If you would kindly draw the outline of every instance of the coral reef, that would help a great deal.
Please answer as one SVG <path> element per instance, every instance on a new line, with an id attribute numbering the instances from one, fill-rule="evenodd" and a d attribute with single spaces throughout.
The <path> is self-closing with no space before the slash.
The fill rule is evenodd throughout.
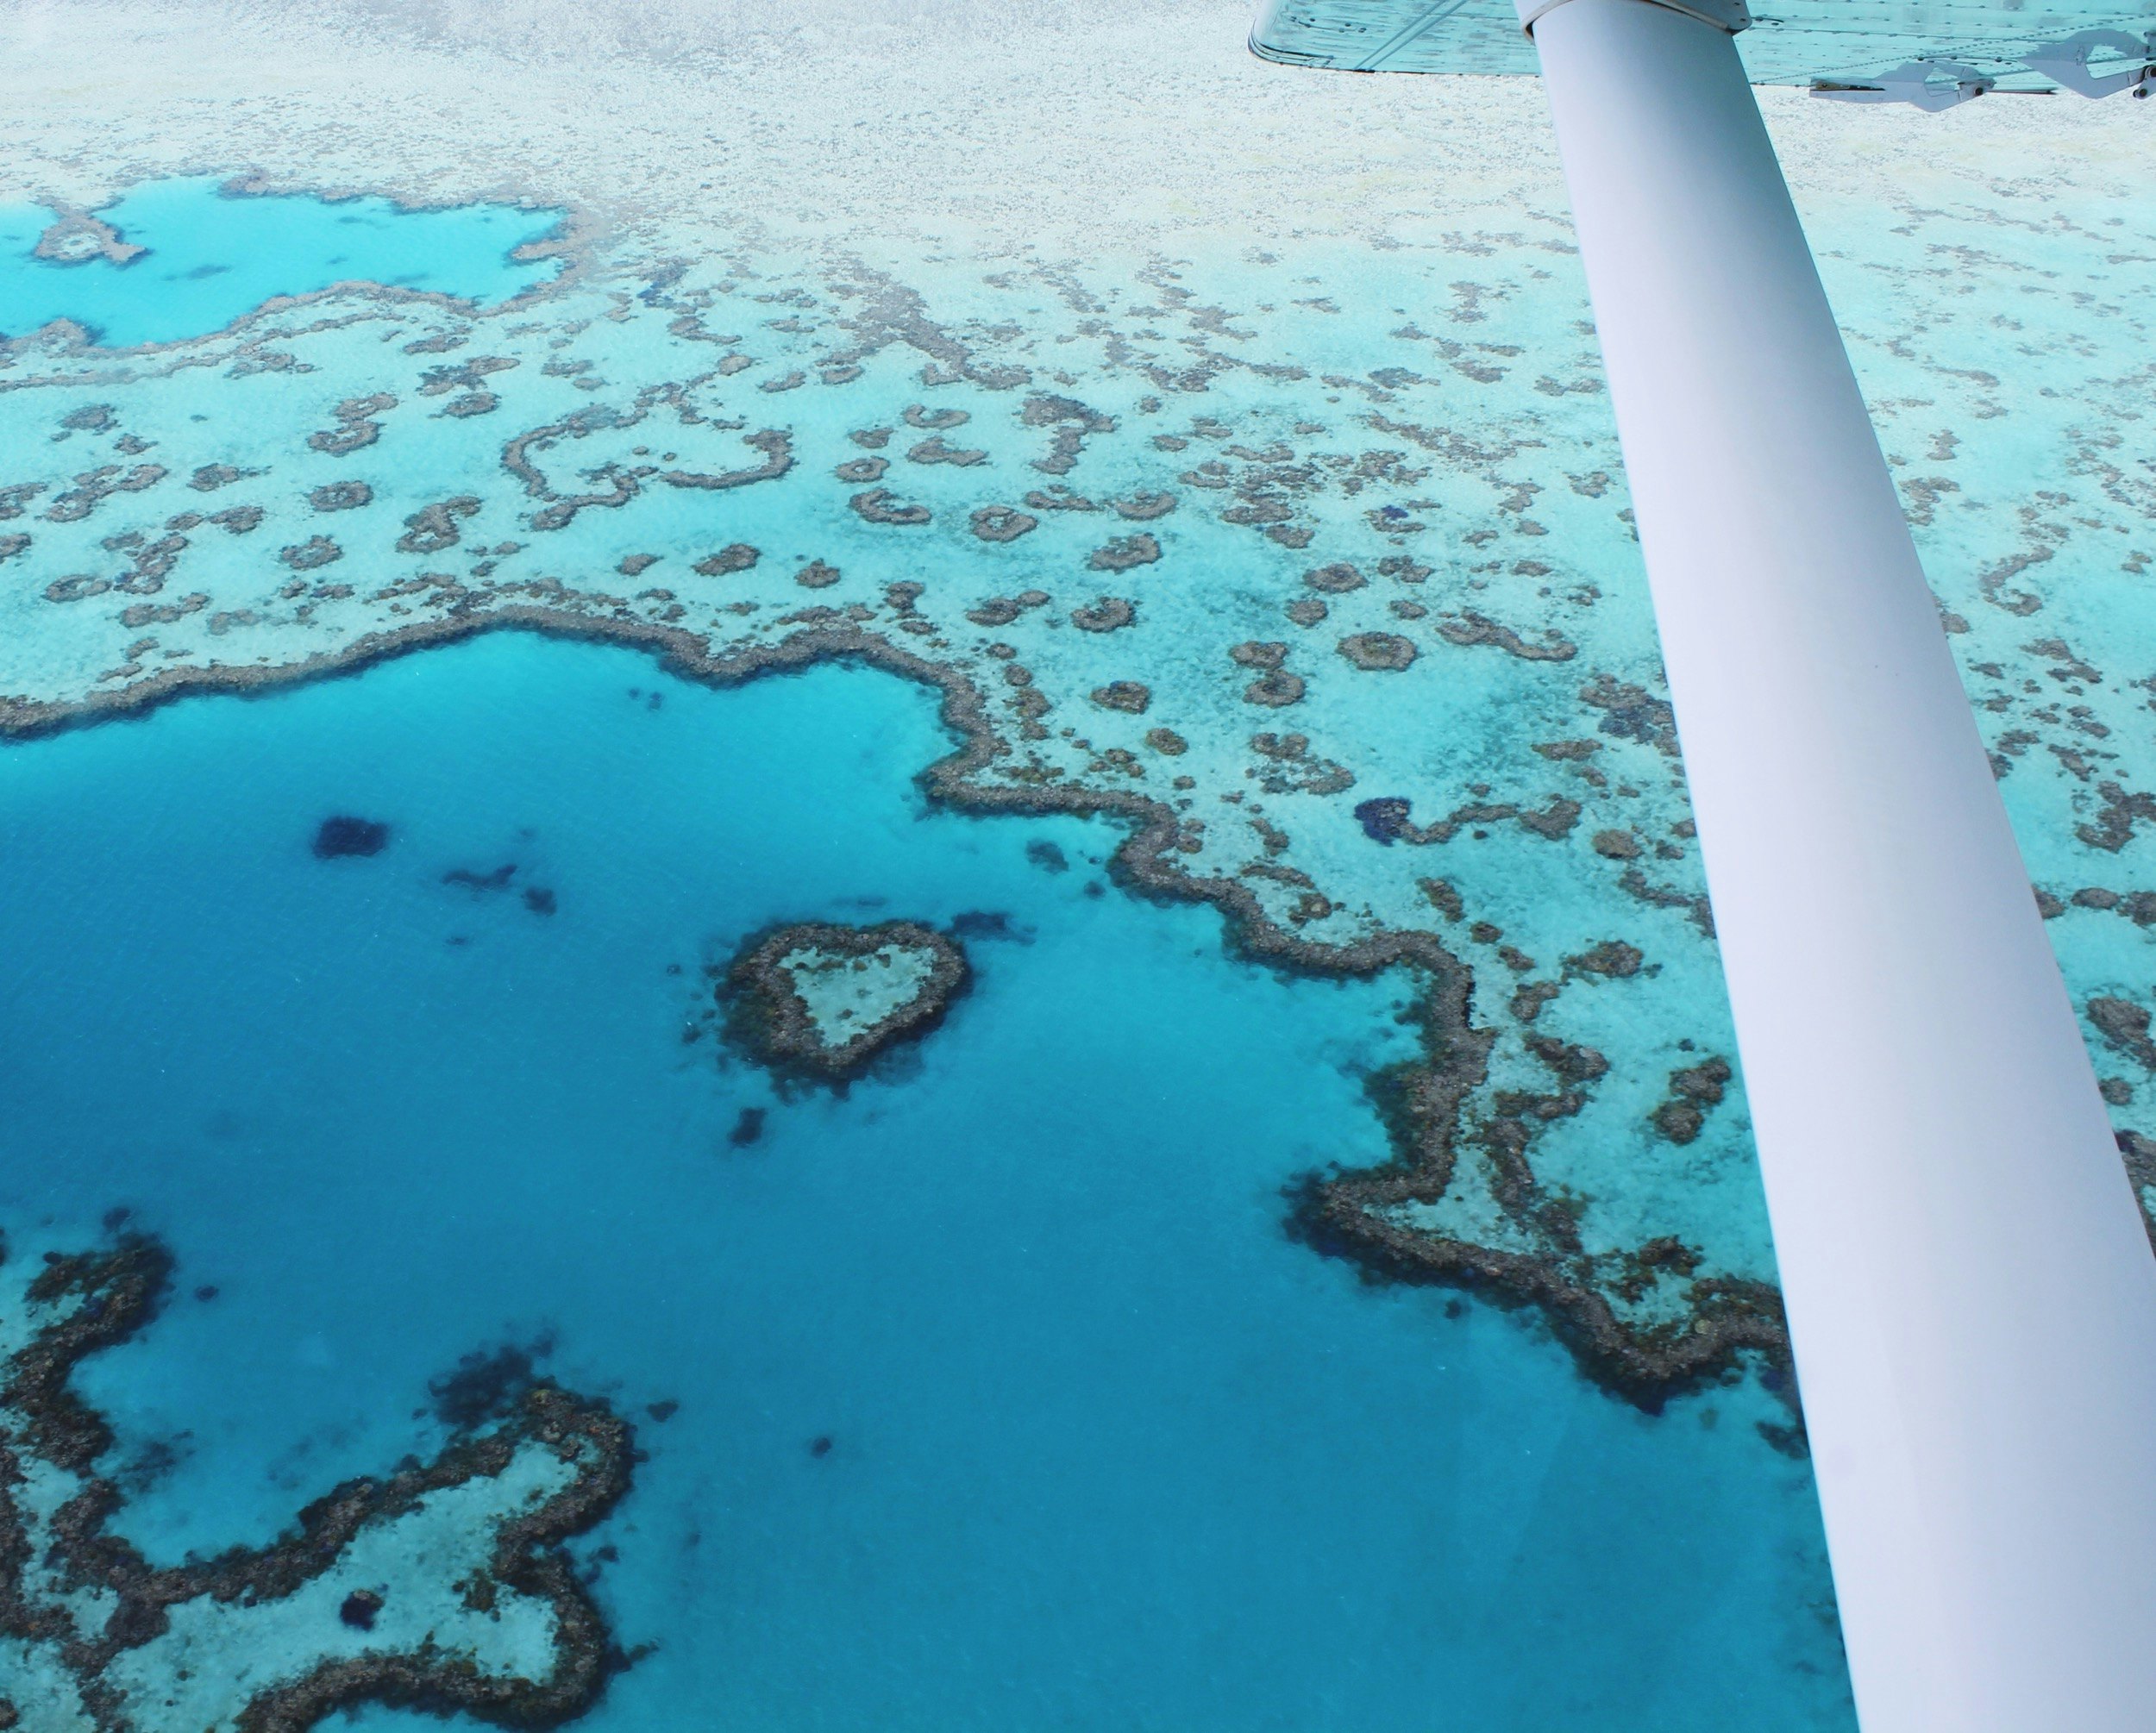
<path id="1" fill-rule="evenodd" d="M 78 264 L 97 258 L 113 265 L 126 266 L 142 255 L 146 248 L 126 241 L 116 228 L 88 211 L 72 208 L 60 210 L 53 221 L 40 235 L 33 253 L 38 260 L 66 264 Z"/>
<path id="2" fill-rule="evenodd" d="M 862 928 L 822 921 L 781 927 L 752 937 L 724 972 L 719 990 L 729 1041 L 780 1078 L 843 1085 L 862 1075 L 874 1060 L 899 1042 L 918 1041 L 938 1026 L 970 984 L 970 967 L 957 942 L 917 922 L 895 921 Z"/>
<path id="3" fill-rule="evenodd" d="M 385 823 L 351 815 L 335 815 L 323 821 L 310 846 L 315 857 L 325 860 L 351 857 L 367 858 L 380 853 L 391 841 L 391 827 Z"/>
<path id="4" fill-rule="evenodd" d="M 1380 948 L 1424 981 L 1424 1104 L 1377 1173 L 1326 1175 L 1297 1196 L 1299 1231 L 1376 1272 L 1480 1287 L 1541 1308 L 1595 1375 L 1649 1400 L 1735 1355 L 1778 1356 L 1762 1211 L 1732 1045 L 1674 728 L 1636 583 L 1631 532 L 1562 220 L 1507 209 L 1501 230 L 1399 223 L 1364 286 L 1326 240 L 1242 260 L 1059 266 L 1026 257 L 961 294 L 841 253 L 636 243 L 601 259 L 569 223 L 561 283 L 494 312 L 356 287 L 272 306 L 212 339 L 112 357 L 60 327 L 0 347 L 0 416 L 17 464 L 0 482 L 0 735 L 24 738 L 210 691 L 262 691 L 497 629 L 523 629 L 644 648 L 684 677 L 721 685 L 838 657 L 936 686 L 958 748 L 922 778 L 931 797 L 968 810 L 1094 815 L 1126 828 L 1113 874 L 1134 892 L 1214 904 L 1249 954 L 1320 975 Z M 2147 488 L 2112 446 L 2046 403 L 2027 408 L 2061 490 L 2039 510 L 1976 466 L 1997 417 L 1973 352 L 1992 340 L 1956 315 L 1883 359 L 1883 429 L 1920 520 L 1982 552 L 1935 575 L 2059 941 L 2121 1115 L 2150 1088 L 2147 974 L 2127 953 L 2156 896 L 2137 876 L 2152 826 L 2132 744 L 2153 677 L 2085 631 L 2072 585 L 2144 572 Z M 2130 400 L 2048 325 L 2028 340 L 2084 385 L 2059 397 L 2107 426 Z M 2093 284 L 2109 242 L 2096 229 L 2059 237 L 2060 269 Z M 1978 247 L 1978 219 L 1926 210 L 1909 232 Z"/>
<path id="5" fill-rule="evenodd" d="M 41 1732 L 121 1733 L 153 1727 L 296 1733 L 338 1711 L 372 1703 L 536 1728 L 570 1720 L 594 1703 L 608 1675 L 608 1631 L 560 1544 L 602 1519 L 627 1489 L 633 1451 L 630 1429 L 603 1404 L 528 1380 L 511 1401 L 462 1414 L 468 1423 L 431 1461 L 409 1461 L 387 1478 L 348 1480 L 307 1506 L 275 1542 L 177 1566 L 154 1566 L 110 1527 L 123 1493 L 101 1466 L 113 1442 L 110 1427 L 69 1386 L 82 1359 L 135 1336 L 154 1316 L 171 1276 L 171 1255 L 156 1242 L 137 1236 L 97 1252 L 8 1255 L 0 1267 L 0 1724 Z"/>
<path id="6" fill-rule="evenodd" d="M 1777 1296 L 1770 1283 L 1721 1275 L 1657 1289 L 1645 1315 L 1603 1288 L 1639 1268 L 1638 1252 L 1588 1250 L 1578 1229 L 1579 1198 L 1547 1190 L 1535 1178 L 1530 1144 L 1562 1112 L 1498 1112 L 1475 1134 L 1492 1156 L 1484 1174 L 1461 1175 L 1454 1153 L 1469 1099 L 1483 1082 L 1495 1032 L 1472 1021 L 1473 974 L 1433 933 L 1386 930 L 1346 944 L 1331 944 L 1289 931 L 1304 903 L 1277 923 L 1248 879 L 1192 874 L 1183 818 L 1175 806 L 1131 791 L 1056 783 L 1004 784 L 985 776 L 1007 753 L 982 691 L 963 675 L 841 619 L 804 624 L 778 641 L 714 656 L 704 639 L 666 628 L 526 605 L 416 624 L 359 641 L 338 656 L 285 669 L 189 670 L 106 698 L 98 709 L 112 714 L 204 690 L 254 691 L 338 673 L 482 632 L 512 628 L 653 649 L 675 674 L 723 685 L 836 660 L 863 663 L 938 689 L 945 723 L 964 743 L 922 773 L 930 795 L 969 812 L 1109 816 L 1130 827 L 1111 859 L 1112 875 L 1137 895 L 1214 904 L 1229 917 L 1231 942 L 1252 960 L 1314 977 L 1363 977 L 1406 967 L 1426 980 L 1417 1010 L 1426 1059 L 1376 1097 L 1398 1154 L 1386 1169 L 1306 1177 L 1290 1196 L 1289 1231 L 1318 1251 L 1350 1259 L 1374 1278 L 1457 1286 L 1542 1311 L 1590 1379 L 1651 1409 L 1759 1351 L 1777 1368 L 1788 1360 Z M 964 982 L 962 954 L 947 938 L 915 923 L 863 928 L 812 923 L 755 935 L 718 976 L 726 1029 L 735 1045 L 787 1081 L 844 1084 L 895 1040 L 917 1038 L 934 1028 Z M 783 960 L 816 952 L 849 961 L 893 943 L 937 958 L 919 979 L 937 983 L 862 1034 L 829 1044 Z M 1479 1238 L 1438 1231 L 1402 1206 L 1433 1206 L 1470 1187 L 1487 1190 L 1502 1220 Z M 1602 941 L 1568 960 L 1564 979 L 1636 974 L 1640 954 L 1620 941 Z M 1514 1015 L 1529 1023 L 1564 990 L 1560 981 L 1515 1001 Z M 1263 736 L 1282 764 L 1307 766 L 1307 740 Z M 79 725 L 84 713 L 72 709 L 38 716 L 35 731 Z"/>

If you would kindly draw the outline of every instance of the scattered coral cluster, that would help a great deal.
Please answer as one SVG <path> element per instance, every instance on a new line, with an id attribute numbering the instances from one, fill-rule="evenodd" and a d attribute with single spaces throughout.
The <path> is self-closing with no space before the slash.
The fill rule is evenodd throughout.
<path id="1" fill-rule="evenodd" d="M 1124 829 L 1114 870 L 1132 891 L 1216 904 L 1250 958 L 1313 974 L 1401 970 L 1417 980 L 1424 1058 L 1371 1084 L 1396 1154 L 1376 1173 L 1313 1174 L 1288 1206 L 1298 1233 L 1383 1275 L 1473 1285 L 1544 1310 L 1594 1376 L 1648 1403 L 1745 1354 L 1783 1355 L 1771 1263 L 1699 861 L 1583 298 L 1560 218 L 1526 210 L 1504 232 L 1415 224 L 1346 257 L 1340 243 L 1189 260 L 904 269 L 841 252 L 576 241 L 560 280 L 486 314 L 436 295 L 347 288 L 288 299 L 206 339 L 116 354 L 58 325 L 0 350 L 0 730 L 19 739 L 203 691 L 260 689 L 494 629 L 530 629 L 644 647 L 684 676 L 723 684 L 839 657 L 936 686 L 957 747 L 923 777 L 933 797 L 968 810 L 1095 815 Z M 2044 301 L 2024 309 L 2015 367 L 2061 380 L 2009 413 L 1984 322 L 1935 310 L 1918 341 L 1900 334 L 1936 291 L 1927 247 L 2008 278 L 2031 241 L 2007 218 L 1910 209 L 1907 229 L 1827 266 L 1883 287 L 1843 297 L 1864 370 L 2028 849 L 2124 1128 L 2153 1079 L 2140 861 L 2156 809 L 2138 782 L 2150 673 L 2134 640 L 2156 496 L 2123 431 L 2134 392 Z M 849 1075 L 879 1043 L 838 1041 L 774 954 L 734 984 L 774 1058 L 807 1074 Z M 2105 285 L 2116 237 L 2059 207 L 2040 240 L 2052 277 Z M 2074 316 L 2130 344 L 2144 302 L 2110 285 Z"/>

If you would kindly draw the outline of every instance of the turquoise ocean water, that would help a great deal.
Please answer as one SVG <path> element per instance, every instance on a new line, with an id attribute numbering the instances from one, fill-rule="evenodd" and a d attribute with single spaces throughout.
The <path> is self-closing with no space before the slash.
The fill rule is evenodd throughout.
<path id="1" fill-rule="evenodd" d="M 520 266 L 509 255 L 549 236 L 556 217 L 500 204 L 404 211 L 385 197 L 360 196 L 335 200 L 227 190 L 221 177 L 149 182 L 92 214 L 141 253 L 121 264 L 99 255 L 60 262 L 35 258 L 34 250 L 58 213 L 38 205 L 0 205 L 0 340 L 25 335 L 55 318 L 72 319 L 103 347 L 117 348 L 179 341 L 212 333 L 275 297 L 306 294 L 344 281 L 433 292 L 482 303 L 499 301 L 551 275 L 552 268 Z"/>
<path id="2" fill-rule="evenodd" d="M 154 1233 L 178 1259 L 165 1312 L 75 1379 L 115 1424 L 116 1529 L 160 1564 L 271 1542 L 331 1485 L 443 1447 L 452 1429 L 429 1386 L 487 1354 L 614 1405 L 645 1452 L 624 1502 L 573 1548 L 626 1663 L 582 1726 L 1601 1733 L 1852 1726 L 1809 1471 L 1760 1435 L 1789 1415 L 1752 1367 L 1648 1414 L 1594 1387 L 1539 1317 L 1438 1289 L 1377 1286 L 1288 1237 L 1284 1187 L 1388 1158 L 1369 1078 L 1413 1053 L 1410 978 L 1301 979 L 1242 960 L 1217 909 L 1133 897 L 1106 869 L 1124 831 L 1106 820 L 970 816 L 931 804 L 916 778 L 954 746 L 929 688 L 855 664 L 705 687 L 624 648 L 501 630 L 316 683 L 208 697 L 0 747 L 0 1225 L 24 1245 Z M 1715 1272 L 1771 1276 L 1736 1082 L 1690 1142 L 1651 1129 L 1673 1073 L 1731 1049 L 1614 454 L 1560 218 L 1346 260 L 1209 257 L 1105 288 L 939 255 L 892 278 L 774 257 L 612 260 L 613 279 L 486 316 L 555 270 L 515 250 L 554 231 L 552 213 L 221 193 L 205 179 L 141 185 L 98 214 L 144 256 L 60 266 L 28 257 L 52 210 L 0 210 L 0 332 L 72 316 L 107 347 L 173 342 L 171 364 L 0 349 L 0 582 L 10 703 L 102 699 L 170 669 L 291 664 L 456 609 L 538 602 L 764 645 L 793 625 L 853 622 L 962 671 L 1003 738 L 1071 754 L 1087 783 L 1182 798 L 1190 866 L 1258 887 L 1272 920 L 1319 943 L 1420 923 L 1475 968 L 1491 1075 L 1464 1113 L 1459 1180 L 1418 1227 L 1507 1244 L 1476 1137 L 1589 1047 L 1610 1066 L 1531 1148 L 1539 1183 L 1572 1204 L 1611 1292 L 1630 1248 L 1674 1231 Z M 2029 477 L 2142 510 L 2134 453 L 2087 430 L 2128 379 L 1995 415 L 1979 362 L 2002 328 L 1963 289 L 2016 278 L 1971 218 L 1935 213 L 1939 241 L 1843 222 L 1824 252 L 1896 461 L 1991 735 L 2076 992 L 2147 997 L 2131 847 L 2081 837 L 2142 750 L 2130 616 L 2150 556 Z M 785 1092 L 713 1038 L 710 970 L 774 923 L 905 920 L 957 933 L 975 979 L 943 1025 L 849 1090 Z M 2073 314 L 2057 291 L 2015 300 L 2027 368 L 2141 328 L 2130 296 Z M 1373 796 L 1468 814 L 1442 839 L 1385 841 L 1355 810 Z M 266 299 L 344 282 L 435 291 L 457 307 L 346 292 L 203 343 Z M 2156 1060 L 2128 1041 L 2102 1055 L 2124 1128 Z M 1309 684 L 1292 708 L 1254 705 L 1248 640 Z M 2053 277 L 2091 281 L 2115 236 L 2047 235 Z M 386 826 L 379 853 L 323 860 L 310 845 L 333 816 Z M 1342 633 L 1411 638 L 1412 672 L 1351 667 Z M 969 514 L 1047 490 L 1023 541 L 982 537 Z M 872 485 L 935 522 L 877 522 L 856 503 Z M 1921 357 L 1881 353 L 1933 295 Z M 1577 954 L 1624 941 L 1634 968 L 1603 978 Z M 692 564 L 753 542 L 756 566 Z"/>
<path id="3" fill-rule="evenodd" d="M 1303 1167 L 1382 1154 L 1358 1076 L 1403 1051 L 1398 984 L 1292 982 L 1224 954 L 1219 917 L 1102 892 L 1106 826 L 931 811 L 910 779 L 947 747 L 930 695 L 882 673 L 833 668 L 716 692 L 663 677 L 636 653 L 506 634 L 266 699 L 209 699 L 0 754 L 0 958 L 4 958 L 0 1213 L 84 1226 L 118 1204 L 178 1250 L 179 1298 L 139 1341 L 94 1361 L 79 1383 L 118 1423 L 121 1457 L 177 1439 L 177 1460 L 144 1476 L 121 1526 L 158 1560 L 270 1539 L 305 1496 L 438 1441 L 426 1385 L 477 1347 L 549 1341 L 545 1369 L 636 1417 L 649 1459 L 621 1511 L 591 1538 L 617 1554 L 599 1579 L 623 1644 L 656 1643 L 592 1716 L 594 1727 L 1766 1729 L 1841 1725 L 1842 1686 L 1808 1475 L 1753 1435 L 1775 1405 L 1754 1388 L 1709 1392 L 1652 1420 L 1582 1383 L 1564 1354 L 1510 1317 L 1426 1292 L 1371 1289 L 1282 1236 L 1279 1187 Z M 705 992 L 700 966 L 774 919 L 953 918 L 1000 915 L 1010 936 L 969 940 L 979 986 L 908 1064 L 835 1097 L 790 1099 L 680 1033 Z M 309 843 L 332 811 L 387 823 L 392 841 L 373 858 L 317 860 Z M 511 864 L 557 911 L 442 880 Z M 749 1106 L 770 1113 L 753 1146 L 728 1137 Z"/>

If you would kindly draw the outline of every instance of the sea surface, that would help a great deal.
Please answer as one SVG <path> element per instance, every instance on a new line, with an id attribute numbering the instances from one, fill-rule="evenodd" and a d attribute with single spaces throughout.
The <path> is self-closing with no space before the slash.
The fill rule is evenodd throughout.
<path id="1" fill-rule="evenodd" d="M 206 335 L 274 298 L 309 295 L 342 282 L 362 282 L 486 303 L 498 303 L 554 273 L 511 256 L 547 239 L 556 227 L 556 215 L 495 204 L 408 211 L 381 197 L 352 196 L 332 200 L 235 188 L 227 176 L 198 176 L 150 181 L 88 215 L 143 251 L 120 262 L 99 253 L 57 260 L 35 256 L 40 240 L 63 214 L 47 206 L 0 202 L 0 341 L 28 335 L 57 318 L 72 321 L 100 347 L 127 348 Z"/>
<path id="2" fill-rule="evenodd" d="M 635 652 L 505 633 L 266 698 L 205 698 L 0 754 L 0 1217 L 91 1238 L 115 1205 L 176 1250 L 179 1298 L 141 1338 L 90 1363 L 78 1386 L 114 1419 L 132 1494 L 119 1527 L 158 1562 L 271 1539 L 308 1496 L 442 1442 L 427 1386 L 475 1348 L 544 1342 L 543 1370 L 631 1416 L 649 1458 L 612 1520 L 599 1591 L 625 1647 L 655 1643 L 588 1718 L 596 1728 L 1822 1728 L 1847 1721 L 1809 1475 L 1752 1431 L 1777 1405 L 1754 1386 L 1711 1392 L 1651 1418 L 1583 1383 L 1563 1351 L 1511 1316 L 1426 1291 L 1372 1288 L 1282 1236 L 1280 1188 L 1313 1163 L 1382 1157 L 1360 1076 L 1404 1051 L 1399 984 L 1295 981 L 1227 955 L 1212 910 L 1157 907 L 1104 887 L 1105 823 L 960 816 L 926 806 L 912 776 L 949 748 L 930 692 L 876 671 L 831 667 L 717 691 L 666 677 Z M 1000 917 L 998 935 L 967 940 L 978 983 L 909 1062 L 850 1089 L 780 1098 L 762 1074 L 682 1036 L 709 997 L 702 966 L 774 921 L 917 919 L 944 927 L 968 912 Z M 318 860 L 310 844 L 332 813 L 389 825 L 378 855 Z M 769 1114 L 753 1145 L 730 1142 L 744 1107 Z M 517 867 L 501 892 L 443 882 Z"/>
<path id="3" fill-rule="evenodd" d="M 1239 13 L 1199 0 L 1057 16 L 782 8 L 771 43 L 600 1 L 512 28 L 495 8 L 142 9 L 94 93 L 83 91 L 59 1 L 0 33 L 0 1348 L 30 1328 L 41 1254 L 170 1255 L 160 1305 L 72 1374 L 111 1441 L 70 1468 L 22 1397 L 0 1392 L 0 1434 L 45 1454 L 15 1513 L 50 1529 L 67 1473 L 110 1477 L 108 1530 L 178 1582 L 300 1554 L 300 1514 L 334 1488 L 461 1461 L 551 1390 L 633 1426 L 627 1492 L 562 1546 L 605 1635 L 576 1727 L 1476 1733 L 1847 1733 L 1853 1724 L 1815 1498 L 1787 1376 L 1765 1351 L 1630 1386 L 1579 1344 L 1583 1305 L 1642 1353 L 1693 1340 L 1730 1284 L 1773 1313 L 1774 1262 L 1683 776 L 1584 295 L 1537 96 L 1500 80 L 1294 80 L 1243 55 Z M 2145 429 L 2156 309 L 2136 237 L 2138 138 L 2060 118 L 1821 113 L 1768 103 L 2127 1148 L 2156 1184 L 2154 799 L 2156 479 Z M 968 989 L 843 1086 L 772 1075 L 728 1024 L 728 969 L 775 928 L 929 926 L 965 952 Z M 222 1717 L 335 1655 L 391 1656 L 419 1592 L 492 1618 L 469 1564 L 515 1517 L 523 1481 L 490 1470 L 429 1505 L 457 1543 L 378 1522 L 383 1623 L 353 1601 L 265 1654 L 198 1595 L 186 1617 L 226 1633 L 166 1664 Z M 53 1644 L 0 1616 L 0 1694 L 27 1733 L 88 1733 Z M 1311 1244 L 1305 1205 L 1408 1167 L 1420 1189 L 1364 1222 L 1420 1250 L 1420 1284 L 1347 1240 Z M 435 1725 L 389 1687 L 381 1674 L 343 1700 L 368 1727 Z M 523 1607 L 523 1655 L 567 1668 L 570 1619 Z M 198 1733 L 151 1682 L 126 1705 L 135 1733 Z M 1423 1121 L 1402 1110 L 1418 1076 L 1452 1091 Z M 1501 1273 L 1463 1284 L 1447 1248 Z"/>

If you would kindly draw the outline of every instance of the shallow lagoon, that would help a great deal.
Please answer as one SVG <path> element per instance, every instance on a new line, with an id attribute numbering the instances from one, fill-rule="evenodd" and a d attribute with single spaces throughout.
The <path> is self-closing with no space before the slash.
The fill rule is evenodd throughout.
<path id="1" fill-rule="evenodd" d="M 204 700 L 0 753 L 4 1215 L 80 1227 L 121 1204 L 178 1251 L 179 1299 L 139 1340 L 93 1362 L 79 1382 L 115 1416 L 135 1495 L 120 1525 L 156 1558 L 269 1536 L 308 1496 L 439 1440 L 426 1384 L 476 1347 L 551 1337 L 553 1374 L 633 1416 L 649 1457 L 626 1505 L 584 1545 L 613 1548 L 598 1579 L 624 1646 L 655 1643 L 585 1724 L 957 1727 L 1839 1728 L 1849 1724 L 1808 1476 L 1754 1433 L 1776 1411 L 1754 1385 L 1683 1401 L 1654 1420 L 1595 1392 L 1527 1321 L 1431 1292 L 1371 1289 L 1282 1236 L 1280 1186 L 1314 1163 L 1382 1154 L 1359 1075 L 1404 1050 L 1401 985 L 1295 982 L 1228 959 L 1212 910 L 1150 906 L 1101 885 L 1107 827 L 930 811 L 910 779 L 947 747 L 929 694 L 872 672 L 830 668 L 715 692 L 666 678 L 630 652 L 503 634 L 270 698 Z M 951 919 L 999 912 L 1017 937 L 968 939 L 977 987 L 912 1058 L 851 1089 L 787 1099 L 682 1029 L 700 1007 L 703 966 L 773 920 Z M 373 858 L 317 860 L 308 844 L 332 811 L 386 821 L 391 843 Z M 442 878 L 507 865 L 556 898 L 553 915 Z M 769 1110 L 760 1141 L 730 1143 L 743 1106 Z"/>
<path id="2" fill-rule="evenodd" d="M 335 199 L 236 191 L 222 177 L 207 176 L 146 182 L 92 215 L 126 247 L 144 249 L 121 264 L 88 247 L 85 257 L 41 260 L 34 251 L 59 213 L 34 205 L 0 206 L 0 339 L 22 336 L 60 317 L 79 323 L 104 347 L 174 342 L 213 333 L 270 300 L 353 282 L 441 294 L 484 305 L 498 303 L 554 277 L 557 263 L 527 253 L 558 228 L 559 214 L 495 203 L 410 210 L 379 196 Z"/>

